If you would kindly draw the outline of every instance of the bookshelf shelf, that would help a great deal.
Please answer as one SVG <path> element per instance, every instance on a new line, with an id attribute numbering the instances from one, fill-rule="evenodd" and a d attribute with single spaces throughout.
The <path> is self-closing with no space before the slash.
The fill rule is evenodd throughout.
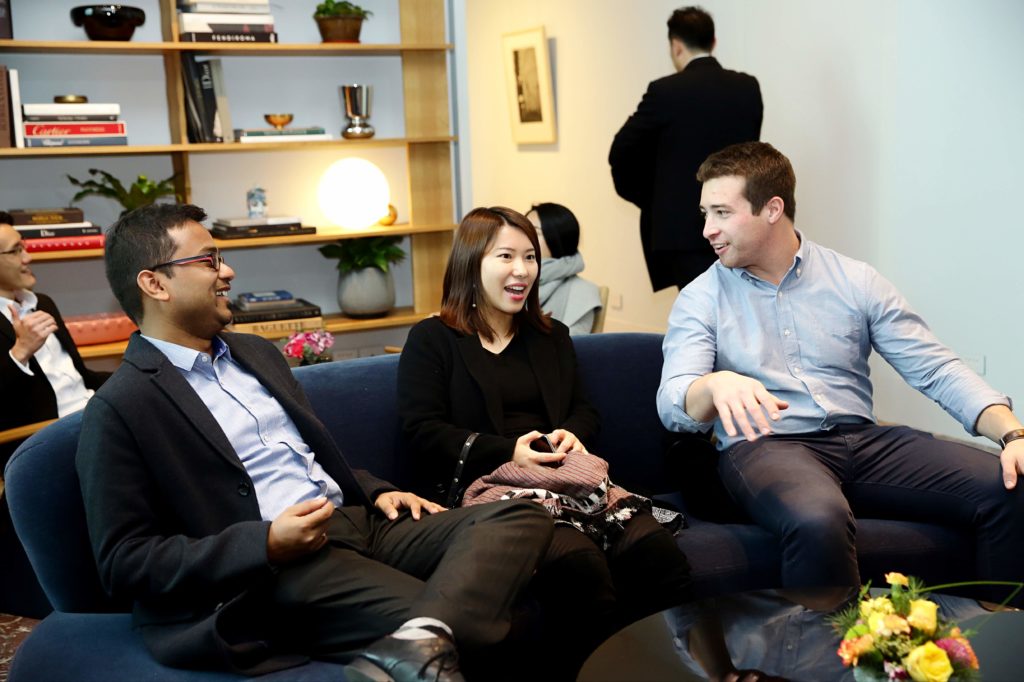
<path id="1" fill-rule="evenodd" d="M 152 145 L 100 146 L 35 148 L 0 148 L 0 157 L 93 156 L 128 155 L 162 155 L 176 153 L 239 153 L 265 151 L 288 151 L 330 148 L 352 148 L 399 147 L 417 144 L 446 143 L 457 141 L 455 136 L 426 136 L 415 138 L 374 138 L 362 140 L 338 140 L 301 142 L 287 141 L 260 143 L 184 143 Z"/>
<path id="2" fill-rule="evenodd" d="M 385 317 L 366 319 L 350 318 L 340 314 L 324 315 L 324 328 L 335 334 L 372 330 L 412 325 L 429 316 L 432 312 L 419 312 L 410 307 L 392 309 Z M 78 347 L 82 359 L 92 359 L 121 357 L 127 345 L 127 341 L 117 342 Z M 286 338 L 291 332 L 282 332 L 278 333 L 262 333 L 258 335 L 271 340 Z"/>
<path id="3" fill-rule="evenodd" d="M 454 224 L 424 225 L 397 224 L 389 227 L 376 226 L 362 230 L 346 230 L 331 227 L 319 228 L 316 234 L 262 237 L 228 240 L 215 240 L 216 245 L 223 251 L 248 248 L 299 246 L 303 244 L 321 244 L 343 239 L 350 239 L 368 236 L 450 234 L 458 227 Z M 33 262 L 64 261 L 103 258 L 103 249 L 84 249 L 80 250 L 46 251 L 32 253 Z"/>
<path id="4" fill-rule="evenodd" d="M 160 55 L 184 52 L 193 52 L 201 55 L 280 56 L 399 56 L 405 53 L 449 51 L 454 47 L 449 43 L 346 44 L 254 43 L 240 43 L 218 44 L 183 42 L 168 42 L 72 41 L 51 41 L 2 39 L 0 43 L 0 52 L 31 54 L 55 54 L 142 55 Z"/>

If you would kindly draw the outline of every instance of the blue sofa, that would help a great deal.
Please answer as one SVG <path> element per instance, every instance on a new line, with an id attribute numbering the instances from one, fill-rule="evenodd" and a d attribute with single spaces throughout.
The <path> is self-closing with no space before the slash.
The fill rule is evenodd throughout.
<path id="1" fill-rule="evenodd" d="M 176 670 L 161 666 L 151 659 L 131 626 L 126 604 L 113 603 L 101 590 L 89 547 L 74 461 L 80 418 L 76 413 L 35 434 L 15 452 L 6 470 L 6 485 L 15 526 L 54 610 L 28 637 L 13 660 L 10 679 L 14 682 L 33 680 L 240 680 L 232 674 Z M 690 527 L 677 537 L 690 561 L 698 597 L 779 586 L 780 555 L 776 541 L 760 528 L 743 521 L 721 494 L 706 494 L 717 489 L 708 465 L 715 455 L 707 441 L 665 432 L 654 409 L 662 359 L 661 336 L 652 334 L 603 334 L 574 338 L 587 394 L 604 419 L 600 435 L 588 448 L 610 460 L 612 479 L 632 490 L 657 495 L 686 511 Z M 295 369 L 323 423 L 327 424 L 351 463 L 403 486 L 409 486 L 408 468 L 402 458 L 396 402 L 397 356 L 381 356 Z M 968 535 L 955 529 L 916 523 L 859 519 L 857 544 L 863 578 L 878 581 L 884 572 L 896 570 L 921 576 L 932 583 L 973 574 L 973 545 Z M 269 680 L 343 680 L 343 673 L 338 665 L 318 662 L 261 678 Z M 679 491 L 704 498 L 696 508 Z"/>

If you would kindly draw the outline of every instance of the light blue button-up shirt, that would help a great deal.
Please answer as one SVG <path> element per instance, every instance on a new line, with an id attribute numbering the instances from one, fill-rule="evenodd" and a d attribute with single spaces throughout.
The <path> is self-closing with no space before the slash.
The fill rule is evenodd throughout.
<path id="1" fill-rule="evenodd" d="M 271 522 L 287 507 L 308 499 L 326 495 L 337 508 L 342 507 L 343 499 L 341 488 L 314 459 L 314 455 L 281 405 L 259 381 L 232 359 L 229 348 L 220 338 L 213 338 L 213 356 L 163 340 L 142 336 L 158 348 L 179 371 L 209 409 L 231 444 L 253 483 L 262 518 Z"/>
<path id="2" fill-rule="evenodd" d="M 974 436 L 976 419 L 988 405 L 1011 403 L 1006 396 L 993 390 L 936 337 L 892 284 L 870 266 L 799 237 L 802 241 L 790 269 L 777 287 L 742 268 L 725 268 L 719 261 L 680 292 L 673 307 L 663 348 L 665 358 L 657 400 L 659 415 L 667 428 L 677 431 L 706 431 L 713 426 L 722 450 L 745 438 L 726 434 L 719 419 L 701 424 L 684 411 L 686 394 L 693 381 L 713 371 L 732 371 L 761 381 L 769 392 L 790 404 L 779 421 L 771 423 L 775 434 L 801 434 L 830 429 L 840 423 L 875 421 L 868 358 L 873 347 L 912 386 L 937 402 Z"/>

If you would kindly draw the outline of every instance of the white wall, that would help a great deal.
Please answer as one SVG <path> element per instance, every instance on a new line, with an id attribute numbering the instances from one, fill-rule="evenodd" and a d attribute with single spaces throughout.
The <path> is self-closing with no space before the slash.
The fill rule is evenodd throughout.
<path id="1" fill-rule="evenodd" d="M 839 0 L 705 0 L 704 5 L 716 18 L 719 47 L 715 54 L 725 66 L 758 76 L 766 105 L 762 137 L 791 157 L 797 172 L 797 225 L 813 239 L 875 265 L 897 285 L 949 345 L 985 371 L 986 380 L 1011 395 L 1024 396 L 1024 368 L 1016 353 L 1024 327 L 1016 313 L 1021 290 L 1018 264 L 1024 245 L 1017 194 L 1024 176 L 1015 162 L 1024 156 L 1024 90 L 1019 86 L 1024 58 L 1024 4 L 1011 0 L 919 0 L 843 2 Z M 608 0 L 455 0 L 456 12 L 465 12 L 464 36 L 457 24 L 456 43 L 464 46 L 463 139 L 469 139 L 463 206 L 503 204 L 522 209 L 537 201 L 556 201 L 571 207 L 581 220 L 588 278 L 612 287 L 612 303 L 621 295 L 622 306 L 609 311 L 608 330 L 662 330 L 674 296 L 668 291 L 652 296 L 644 268 L 637 231 L 638 211 L 615 195 L 606 160 L 611 139 L 636 105 L 650 80 L 669 73 L 665 20 L 680 1 L 654 0 L 625 4 Z M 544 25 L 552 52 L 559 140 L 557 144 L 517 147 L 511 139 L 501 53 L 501 33 Z M 964 434 L 940 409 L 905 386 L 886 366 L 876 372 L 876 408 L 880 417 L 952 434 Z"/>

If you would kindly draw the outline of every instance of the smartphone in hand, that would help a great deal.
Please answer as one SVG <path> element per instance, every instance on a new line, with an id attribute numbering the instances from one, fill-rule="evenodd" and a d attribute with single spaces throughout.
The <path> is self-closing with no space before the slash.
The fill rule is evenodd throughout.
<path id="1" fill-rule="evenodd" d="M 530 443 L 530 447 L 535 451 L 545 453 L 555 453 L 557 449 L 550 440 L 547 435 L 542 435 Z"/>

